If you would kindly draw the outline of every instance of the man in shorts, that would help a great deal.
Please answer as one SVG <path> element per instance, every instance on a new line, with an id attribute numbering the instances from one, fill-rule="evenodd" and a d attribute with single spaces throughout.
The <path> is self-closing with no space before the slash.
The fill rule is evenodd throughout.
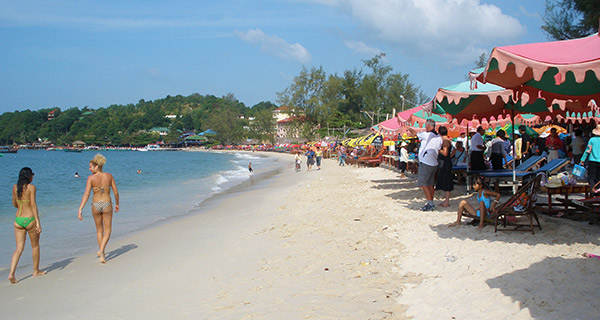
<path id="1" fill-rule="evenodd" d="M 420 141 L 420 145 L 418 155 L 419 162 L 418 173 L 418 186 L 422 188 L 428 202 L 420 209 L 423 211 L 432 211 L 436 209 L 433 201 L 434 193 L 434 188 L 436 180 L 436 176 L 438 163 L 438 154 L 442 144 L 442 139 L 435 130 L 435 120 L 429 119 L 426 122 L 426 132 L 418 132 L 417 136 Z"/>

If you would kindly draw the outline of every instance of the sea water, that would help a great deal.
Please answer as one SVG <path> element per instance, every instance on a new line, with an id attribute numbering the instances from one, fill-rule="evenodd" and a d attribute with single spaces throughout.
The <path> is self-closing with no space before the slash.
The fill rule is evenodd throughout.
<path id="1" fill-rule="evenodd" d="M 166 151 L 100 151 L 108 159 L 103 170 L 112 174 L 116 181 L 120 197 L 120 212 L 113 215 L 113 238 L 148 227 L 174 217 L 190 214 L 202 207 L 203 201 L 214 195 L 225 191 L 250 179 L 248 164 L 252 163 L 253 169 L 269 168 L 275 166 L 276 160 L 251 153 L 230 153 Z M 91 195 L 83 211 L 83 221 L 78 221 L 77 214 L 85 188 L 89 162 L 98 151 L 84 151 L 80 153 L 38 150 L 20 150 L 15 154 L 5 154 L 0 159 L 0 273 L 7 273 L 15 244 L 13 224 L 16 210 L 12 205 L 12 186 L 17 182 L 19 170 L 23 167 L 31 167 L 35 175 L 33 183 L 37 188 L 37 204 L 43 231 L 40 242 L 42 259 L 41 266 L 88 251 L 93 253 L 97 248 L 95 229 L 91 212 Z M 31 250 L 28 238 L 26 248 L 18 267 L 31 266 Z"/>

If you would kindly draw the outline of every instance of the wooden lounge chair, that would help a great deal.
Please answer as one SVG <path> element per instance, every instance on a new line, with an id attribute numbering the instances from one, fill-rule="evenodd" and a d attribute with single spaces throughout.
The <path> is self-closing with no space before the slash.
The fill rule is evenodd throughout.
<path id="1" fill-rule="evenodd" d="M 359 167 L 362 166 L 377 166 L 381 163 L 383 154 L 385 152 L 382 148 L 376 156 L 370 157 L 359 157 L 357 163 Z"/>
<path id="2" fill-rule="evenodd" d="M 544 172 L 537 172 L 535 176 L 524 185 L 512 196 L 506 201 L 498 207 L 493 215 L 495 229 L 495 233 L 499 230 L 504 231 L 530 231 L 534 234 L 534 227 L 537 226 L 541 231 L 541 226 L 539 220 L 535 211 L 534 211 L 537 199 L 537 194 L 540 188 L 541 181 L 545 174 Z M 516 218 L 526 216 L 528 223 L 524 224 L 516 222 L 510 221 L 512 219 L 516 220 Z M 502 225 L 502 228 L 497 228 L 500 221 Z M 507 225 L 513 226 L 509 229 Z M 534 218 L 537 224 L 533 223 Z"/>

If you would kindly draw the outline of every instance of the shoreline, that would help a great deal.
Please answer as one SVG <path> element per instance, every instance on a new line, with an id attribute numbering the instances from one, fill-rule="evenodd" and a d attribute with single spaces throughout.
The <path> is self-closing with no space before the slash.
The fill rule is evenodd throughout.
<path id="1" fill-rule="evenodd" d="M 134 225 L 132 229 L 125 229 L 123 226 L 119 227 L 119 221 L 129 223 L 132 221 L 126 212 L 124 217 L 122 213 L 116 213 L 115 221 L 117 228 L 113 227 L 113 234 L 111 238 L 111 242 L 124 236 L 134 233 L 154 228 L 156 226 L 194 214 L 201 214 L 210 205 L 218 199 L 227 199 L 231 193 L 239 192 L 245 188 L 252 188 L 253 181 L 257 183 L 270 178 L 278 172 L 280 172 L 283 164 L 279 163 L 278 157 L 271 157 L 273 163 L 266 163 L 263 167 L 255 168 L 254 173 L 245 180 L 238 181 L 224 187 L 219 185 L 217 192 L 213 187 L 213 192 L 207 193 L 207 197 L 203 198 L 199 201 L 184 207 L 178 207 L 171 211 L 175 215 L 168 215 L 157 220 L 153 220 L 147 224 L 142 224 L 139 227 Z M 62 252 L 58 255 L 54 252 L 48 255 L 45 251 L 45 246 L 44 237 L 41 242 L 42 256 L 40 262 L 42 266 L 52 264 L 56 262 L 80 256 L 88 252 L 97 251 L 97 246 L 93 236 L 95 232 L 89 211 L 85 211 L 84 220 L 91 220 L 85 221 L 81 228 L 89 229 L 89 236 L 84 236 L 89 239 L 94 239 L 83 245 L 79 244 L 76 248 L 72 248 L 66 253 Z M 17 274 L 22 270 L 27 270 L 31 267 L 30 248 L 28 243 L 22 256 L 17 270 Z M 5 259 L 5 267 L 0 268 L 0 277 L 4 277 L 8 275 L 10 263 L 10 256 Z M 12 243 L 9 244 L 10 254 L 14 251 L 14 236 L 11 234 Z M 267 158 L 269 156 L 262 155 L 256 155 L 256 157 Z M 232 154 L 245 154 L 241 152 L 232 152 Z M 90 206 L 91 201 L 87 202 L 86 209 Z M 52 252 L 52 246 L 46 246 L 46 250 L 51 249 Z M 124 194 L 122 188 L 120 188 L 122 198 Z M 52 240 L 49 245 L 57 245 Z M 83 177 L 79 182 L 86 182 Z M 58 245 L 66 244 L 68 247 L 68 241 Z M 9 218 L 8 221 L 13 221 L 13 218 Z M 49 259 L 44 258 L 49 255 Z M 12 225 L 10 231 L 12 234 Z M 76 201 L 80 201 L 78 197 Z M 52 223 L 57 224 L 53 220 Z"/>
<path id="2" fill-rule="evenodd" d="M 51 264 L 48 275 L 34 279 L 26 277 L 17 286 L 0 282 L 1 307 L 9 319 L 25 318 L 21 310 L 28 309 L 28 317 L 61 318 L 152 318 L 271 319 L 278 318 L 359 319 L 506 318 L 529 319 L 595 318 L 600 305 L 595 295 L 600 283 L 600 265 L 596 260 L 580 257 L 581 252 L 600 252 L 600 228 L 583 228 L 541 217 L 543 230 L 532 233 L 495 232 L 488 225 L 481 231 L 466 225 L 454 229 L 446 226 L 455 219 L 457 203 L 466 197 L 458 186 L 452 194 L 450 208 L 428 213 L 417 211 L 424 198 L 414 179 L 400 179 L 395 172 L 379 168 L 338 167 L 336 162 L 324 159 L 322 171 L 294 173 L 291 155 L 282 155 L 283 172 L 258 183 L 255 188 L 233 193 L 201 214 L 195 214 L 110 241 L 107 265 L 101 265 L 91 253 Z M 26 301 L 36 301 L 34 306 L 28 306 Z"/>

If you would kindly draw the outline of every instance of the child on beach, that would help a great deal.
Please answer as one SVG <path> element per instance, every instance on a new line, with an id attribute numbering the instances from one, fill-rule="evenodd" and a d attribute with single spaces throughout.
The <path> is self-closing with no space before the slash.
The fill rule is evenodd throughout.
<path id="1" fill-rule="evenodd" d="M 301 163 L 302 161 L 299 153 L 296 153 L 295 160 L 294 159 L 295 164 L 295 168 L 296 172 L 299 172 L 301 169 Z"/>
<path id="2" fill-rule="evenodd" d="M 252 167 L 251 162 L 249 162 L 248 169 L 250 173 L 253 173 L 253 171 Z"/>
<path id="3" fill-rule="evenodd" d="M 500 194 L 495 192 L 484 189 L 483 182 L 481 179 L 475 179 L 473 186 L 473 188 L 477 193 L 478 209 L 473 208 L 466 200 L 462 200 L 459 205 L 457 216 L 457 221 L 449 225 L 451 227 L 456 226 L 460 226 L 463 213 L 466 211 L 469 215 L 479 217 L 479 224 L 478 228 L 481 229 L 484 227 L 484 221 L 487 216 L 494 211 L 496 206 L 499 202 Z M 492 203 L 490 197 L 495 197 Z"/>
<path id="4" fill-rule="evenodd" d="M 404 140 L 401 144 L 401 146 L 399 156 L 399 169 L 401 173 L 401 178 L 406 178 L 405 174 L 407 167 L 407 166 L 409 159 L 408 151 L 407 149 L 408 145 Z"/>

